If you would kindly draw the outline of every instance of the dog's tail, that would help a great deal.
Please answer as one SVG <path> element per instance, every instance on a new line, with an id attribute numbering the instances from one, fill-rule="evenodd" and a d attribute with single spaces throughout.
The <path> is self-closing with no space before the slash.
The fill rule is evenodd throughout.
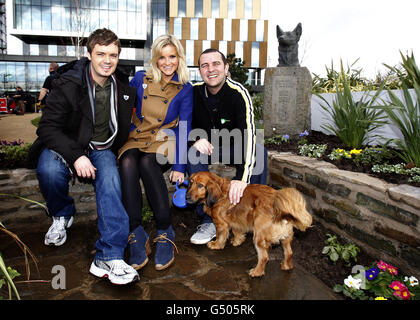
<path id="1" fill-rule="evenodd" d="M 306 202 L 304 198 L 299 191 L 293 188 L 285 188 L 278 191 L 277 189 L 274 200 L 274 222 L 279 222 L 283 220 L 287 220 L 295 226 L 298 230 L 305 231 L 312 223 L 312 217 L 310 213 L 306 210 Z"/>

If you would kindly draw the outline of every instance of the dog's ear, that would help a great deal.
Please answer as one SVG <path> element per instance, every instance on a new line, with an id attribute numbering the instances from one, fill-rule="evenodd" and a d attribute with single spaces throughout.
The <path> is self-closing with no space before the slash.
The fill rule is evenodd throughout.
<path id="1" fill-rule="evenodd" d="M 278 25 L 277 26 L 276 28 L 277 32 L 277 38 L 279 39 L 284 33 Z"/>
<path id="2" fill-rule="evenodd" d="M 296 34 L 298 40 L 300 39 L 302 32 L 302 27 L 301 23 L 298 23 L 298 24 L 294 30 L 293 32 Z"/>
<path id="3" fill-rule="evenodd" d="M 211 180 L 209 180 L 206 187 L 207 193 L 206 205 L 209 207 L 212 207 L 220 198 L 222 194 L 222 191 L 219 185 L 213 181 Z"/>

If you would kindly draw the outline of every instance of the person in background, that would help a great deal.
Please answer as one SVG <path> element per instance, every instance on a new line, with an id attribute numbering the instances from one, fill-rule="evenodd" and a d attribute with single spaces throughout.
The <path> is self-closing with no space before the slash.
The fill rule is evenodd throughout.
<path id="1" fill-rule="evenodd" d="M 51 91 L 52 81 L 54 78 L 55 73 L 59 66 L 56 62 L 51 62 L 49 66 L 49 74 L 44 81 L 42 88 L 38 97 L 37 106 L 37 110 L 41 110 L 41 106 L 45 105 L 45 102 L 49 92 Z"/>
<path id="2" fill-rule="evenodd" d="M 123 202 L 129 216 L 130 224 L 130 237 L 129 241 L 130 253 L 129 263 L 138 270 L 146 265 L 150 251 L 149 236 L 141 225 L 143 203 L 142 192 L 139 179 L 142 180 L 147 198 L 156 220 L 157 236 L 155 240 L 157 244 L 154 260 L 156 270 L 164 270 L 174 262 L 174 256 L 175 236 L 171 221 L 168 192 L 163 173 L 171 168 L 170 181 L 183 183 L 186 170 L 187 141 L 191 126 L 193 90 L 191 85 L 188 81 L 188 72 L 184 50 L 179 40 L 172 35 L 162 35 L 155 40 L 152 46 L 152 56 L 149 69 L 145 72 L 139 70 L 129 84 L 137 88 L 137 98 L 136 111 L 133 117 L 129 139 L 119 152 L 120 174 L 122 185 Z"/>
<path id="3" fill-rule="evenodd" d="M 69 196 L 69 181 L 77 177 L 81 181 L 92 183 L 96 194 L 99 238 L 96 242 L 96 253 L 89 270 L 95 276 L 108 278 L 112 284 L 127 284 L 139 279 L 137 271 L 125 263 L 123 259 L 129 233 L 128 216 L 121 199 L 121 187 L 116 158 L 116 153 L 128 138 L 132 110 L 135 102 L 136 90 L 123 83 L 127 80 L 118 78 L 116 71 L 121 49 L 120 41 L 113 31 L 104 28 L 95 30 L 87 40 L 87 57 L 72 62 L 59 68 L 59 75 L 52 83 L 52 89 L 47 100 L 37 131 L 38 138 L 30 152 L 36 155 L 40 153 L 37 165 L 37 175 L 41 191 L 46 201 L 49 214 L 52 218 L 52 224 L 45 236 L 44 245 L 61 246 L 67 241 L 67 230 L 72 225 L 76 210 L 73 198 Z"/>

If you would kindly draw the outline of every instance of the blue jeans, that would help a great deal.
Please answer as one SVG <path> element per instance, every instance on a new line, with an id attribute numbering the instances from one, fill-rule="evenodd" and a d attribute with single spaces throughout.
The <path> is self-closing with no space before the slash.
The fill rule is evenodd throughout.
<path id="1" fill-rule="evenodd" d="M 264 146 L 257 143 L 256 146 L 256 156 L 254 170 L 250 180 L 250 184 L 261 184 L 265 185 L 267 182 L 267 162 L 268 154 L 266 149 Z M 196 154 L 196 159 L 200 158 L 200 162 L 194 164 L 190 162 L 190 157 L 187 157 L 187 170 L 190 175 L 197 172 L 204 171 L 209 171 L 208 166 L 211 162 L 212 159 L 202 154 L 192 146 L 189 151 L 189 154 Z M 225 152 L 229 152 L 229 160 L 232 165 L 235 154 L 235 152 L 233 145 L 230 150 L 218 149 L 218 158 L 216 161 L 223 163 L 224 158 L 223 153 Z M 203 205 L 197 205 L 196 209 L 198 217 L 203 221 L 200 223 L 211 223 L 212 221 L 211 217 L 204 213 L 203 209 Z M 233 180 L 241 180 L 243 173 L 243 166 L 240 165 L 236 165 L 236 173 Z"/>
<path id="2" fill-rule="evenodd" d="M 95 259 L 106 261 L 116 259 L 123 259 L 124 253 L 129 233 L 129 229 L 128 216 L 122 203 L 121 196 L 121 187 L 120 178 L 116 162 L 116 158 L 113 152 L 109 150 L 104 150 L 100 151 L 94 150 L 89 153 L 88 157 L 96 169 L 96 177 L 93 181 L 96 195 L 96 199 L 98 219 L 98 228 L 100 236 L 96 243 L 96 254 Z M 69 196 L 69 182 L 71 178 L 71 172 L 60 156 L 47 148 L 41 154 L 38 162 L 37 175 L 41 191 L 46 201 L 50 215 L 58 217 L 62 216 L 67 217 L 73 216 L 76 211 L 73 198 Z"/>

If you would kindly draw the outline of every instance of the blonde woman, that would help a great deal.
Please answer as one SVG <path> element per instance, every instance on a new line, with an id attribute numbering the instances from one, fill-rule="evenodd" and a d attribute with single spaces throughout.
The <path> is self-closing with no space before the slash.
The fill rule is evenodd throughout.
<path id="1" fill-rule="evenodd" d="M 155 40 L 152 46 L 152 57 L 148 71 L 138 71 L 129 84 L 137 88 L 137 96 L 136 111 L 133 115 L 130 134 L 127 142 L 119 151 L 120 171 L 123 202 L 129 216 L 130 228 L 129 244 L 130 248 L 130 258 L 129 263 L 137 270 L 145 266 L 149 259 L 150 250 L 149 237 L 141 225 L 143 204 L 141 188 L 139 180 L 142 180 L 147 198 L 155 217 L 157 229 L 155 264 L 156 270 L 164 270 L 174 262 L 174 233 L 171 223 L 167 186 L 162 174 L 171 167 L 170 178 L 171 182 L 183 182 L 186 169 L 187 139 L 191 128 L 193 91 L 192 86 L 188 81 L 188 72 L 184 50 L 178 39 L 171 35 L 162 35 Z"/>

